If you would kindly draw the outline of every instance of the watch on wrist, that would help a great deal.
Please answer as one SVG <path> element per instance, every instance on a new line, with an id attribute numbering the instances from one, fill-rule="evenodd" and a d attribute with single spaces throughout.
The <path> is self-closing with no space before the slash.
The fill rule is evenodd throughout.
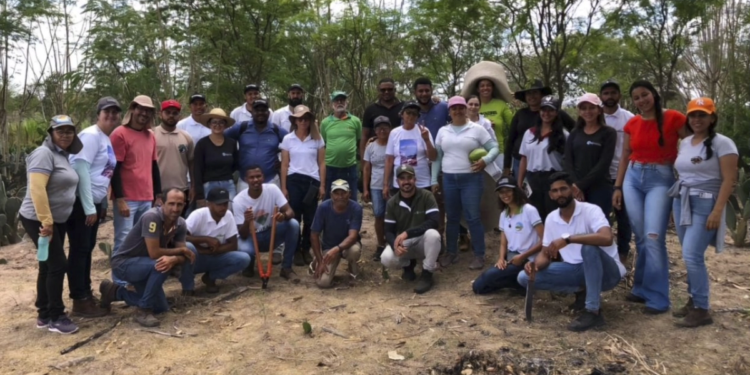
<path id="1" fill-rule="evenodd" d="M 565 242 L 566 244 L 570 244 L 570 234 L 566 233 L 561 236 L 561 237 Z"/>

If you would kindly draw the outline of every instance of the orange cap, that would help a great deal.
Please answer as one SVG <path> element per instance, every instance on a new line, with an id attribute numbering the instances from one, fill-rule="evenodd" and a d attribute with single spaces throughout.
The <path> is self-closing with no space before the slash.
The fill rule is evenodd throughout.
<path id="1" fill-rule="evenodd" d="M 700 111 L 704 112 L 708 114 L 713 114 L 717 111 L 714 103 L 712 99 L 704 97 L 694 99 L 689 102 L 687 108 L 687 114 L 692 113 L 690 112 Z"/>

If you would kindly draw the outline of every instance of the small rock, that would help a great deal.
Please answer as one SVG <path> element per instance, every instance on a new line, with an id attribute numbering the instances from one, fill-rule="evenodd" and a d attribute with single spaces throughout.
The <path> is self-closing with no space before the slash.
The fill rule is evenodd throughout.
<path id="1" fill-rule="evenodd" d="M 474 372 L 473 371 L 472 369 L 466 369 L 462 371 L 461 370 L 461 375 L 470 375 Z"/>

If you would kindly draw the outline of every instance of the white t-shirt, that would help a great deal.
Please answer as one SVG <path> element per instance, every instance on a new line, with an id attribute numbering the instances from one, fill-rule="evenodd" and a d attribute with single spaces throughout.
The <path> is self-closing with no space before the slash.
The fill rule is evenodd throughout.
<path id="1" fill-rule="evenodd" d="M 692 145 L 693 135 L 687 137 L 681 141 L 677 158 L 674 164 L 674 167 L 678 173 L 680 180 L 688 184 L 692 184 L 709 180 L 722 179 L 720 164 L 720 157 L 733 154 L 738 155 L 738 151 L 734 142 L 729 138 L 721 134 L 717 134 L 712 141 L 712 146 L 713 154 L 711 159 L 706 160 L 706 148 L 703 141 L 696 145 Z M 690 189 L 691 195 L 699 195 L 704 190 L 696 189 Z"/>
<path id="2" fill-rule="evenodd" d="M 288 175 L 295 174 L 300 174 L 311 177 L 319 181 L 320 179 L 318 160 L 318 151 L 326 146 L 322 138 L 317 140 L 312 139 L 309 134 L 303 142 L 293 133 L 288 133 L 283 139 L 279 149 L 285 150 L 289 152 L 289 166 Z"/>
<path id="3" fill-rule="evenodd" d="M 540 142 L 534 139 L 534 134 L 530 128 L 524 134 L 521 143 L 519 154 L 526 157 L 527 161 L 527 165 L 526 170 L 529 172 L 550 171 L 552 170 L 559 171 L 563 170 L 562 162 L 563 154 L 557 151 L 550 153 L 547 152 L 550 138 L 546 137 Z M 568 138 L 568 132 L 564 131 L 565 137 Z"/>
<path id="4" fill-rule="evenodd" d="M 505 234 L 508 244 L 508 251 L 523 253 L 527 251 L 537 244 L 540 240 L 536 232 L 535 226 L 542 224 L 542 221 L 537 209 L 530 204 L 526 204 L 521 208 L 521 212 L 511 217 L 508 216 L 508 208 L 501 213 L 499 220 L 499 229 Z M 535 254 L 527 259 L 533 261 L 536 256 Z"/>
<path id="5" fill-rule="evenodd" d="M 116 165 L 116 159 L 110 139 L 95 123 L 82 131 L 77 135 L 84 145 L 83 149 L 77 154 L 70 155 L 69 159 L 71 164 L 76 160 L 82 160 L 88 162 L 90 166 L 91 191 L 94 205 L 100 203 L 106 198 L 111 179 Z"/>
<path id="6" fill-rule="evenodd" d="M 246 121 L 252 121 L 252 113 L 246 108 L 246 104 L 244 103 L 236 108 L 231 112 L 229 117 L 233 119 L 238 123 Z M 271 119 L 273 115 L 274 111 L 269 107 L 269 119 Z"/>
<path id="7" fill-rule="evenodd" d="M 610 166 L 610 174 L 612 179 L 616 179 L 621 155 L 622 155 L 624 138 L 624 128 L 628 121 L 634 116 L 633 113 L 618 106 L 618 110 L 612 115 L 604 114 L 606 124 L 617 131 L 617 138 L 614 156 L 613 155 L 613 160 Z"/>
<path id="8" fill-rule="evenodd" d="M 371 169 L 370 188 L 376 190 L 383 190 L 383 183 L 385 163 L 387 145 L 381 145 L 376 142 L 372 142 L 367 146 L 363 157 L 365 161 L 370 162 L 372 166 Z"/>
<path id="9" fill-rule="evenodd" d="M 197 122 L 192 116 L 192 115 L 179 121 L 176 126 L 177 128 L 186 131 L 190 135 L 195 145 L 201 139 L 211 134 L 211 130 L 207 127 Z"/>
<path id="10" fill-rule="evenodd" d="M 478 148 L 483 148 L 486 143 L 492 140 L 485 128 L 473 122 L 469 122 L 456 132 L 453 125 L 449 124 L 440 128 L 436 138 L 436 145 L 443 150 L 442 166 L 443 173 L 471 173 L 471 163 L 469 156 L 472 151 Z"/>
<path id="11" fill-rule="evenodd" d="M 426 143 L 422 137 L 419 127 L 415 125 L 411 130 L 407 130 L 400 126 L 394 129 L 390 132 L 388 142 L 386 148 L 386 156 L 394 156 L 393 187 L 398 187 L 395 171 L 400 165 L 409 165 L 413 167 L 416 173 L 417 183 L 417 187 L 423 188 L 431 186 L 430 163 L 427 153 L 427 147 Z M 432 146 L 431 136 L 428 140 Z"/>
<path id="12" fill-rule="evenodd" d="M 549 246 L 551 242 L 562 237 L 565 233 L 572 236 L 584 234 L 593 234 L 603 227 L 611 227 L 601 209 L 597 206 L 589 203 L 576 201 L 574 213 L 569 223 L 565 222 L 560 215 L 560 208 L 552 212 L 546 217 L 543 241 L 543 246 Z M 559 251 L 564 262 L 571 264 L 579 264 L 583 262 L 581 251 L 583 245 L 570 243 Z M 613 241 L 613 244 L 601 248 L 606 254 L 614 259 L 620 271 L 621 278 L 625 276 L 626 270 L 620 261 L 617 248 Z"/>
<path id="13" fill-rule="evenodd" d="M 264 231 L 271 228 L 271 222 L 275 205 L 280 209 L 287 204 L 287 200 L 284 196 L 279 187 L 274 184 L 265 184 L 264 182 L 261 195 L 256 199 L 250 198 L 248 189 L 244 189 L 236 195 L 233 201 L 234 219 L 237 225 L 241 225 L 245 223 L 244 214 L 248 208 L 252 207 L 255 218 L 255 223 L 256 233 Z"/>
<path id="14" fill-rule="evenodd" d="M 275 124 L 281 128 L 283 128 L 289 132 L 290 132 L 291 124 L 289 118 L 292 114 L 292 108 L 287 105 L 273 112 L 270 118 L 271 123 Z"/>
<path id="15" fill-rule="evenodd" d="M 228 210 L 218 223 L 213 218 L 208 207 L 203 207 L 192 212 L 186 220 L 187 230 L 193 236 L 202 236 L 216 238 L 222 244 L 227 243 L 228 239 L 238 235 L 237 227 L 232 213 Z"/>

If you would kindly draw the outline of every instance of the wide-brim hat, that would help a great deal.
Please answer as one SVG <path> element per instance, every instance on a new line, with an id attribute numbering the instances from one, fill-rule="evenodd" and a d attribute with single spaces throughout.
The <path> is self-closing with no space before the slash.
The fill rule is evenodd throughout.
<path id="1" fill-rule="evenodd" d="M 304 105 L 297 105 L 293 110 L 293 115 L 292 113 L 289 117 L 290 122 L 294 123 L 295 119 L 298 119 L 308 115 L 314 120 L 315 116 L 314 115 L 308 107 Z"/>
<path id="2" fill-rule="evenodd" d="M 513 93 L 510 89 L 507 82 L 507 78 L 504 67 L 496 62 L 486 61 L 482 61 L 470 68 L 466 73 L 464 77 L 464 85 L 461 94 L 464 97 L 469 97 L 472 95 L 478 95 L 477 85 L 482 80 L 486 79 L 492 82 L 494 87 L 493 92 L 493 98 L 499 98 L 509 103 L 513 100 Z"/>
<path id="3" fill-rule="evenodd" d="M 514 93 L 514 97 L 520 101 L 526 103 L 526 95 L 529 91 L 533 91 L 535 90 L 540 91 L 542 96 L 548 96 L 553 94 L 553 90 L 549 87 L 544 85 L 541 80 L 536 79 L 530 87 L 524 90 L 518 91 Z"/>
<path id="4" fill-rule="evenodd" d="M 204 126 L 209 127 L 210 119 L 215 118 L 225 120 L 227 123 L 226 127 L 231 127 L 235 123 L 234 119 L 226 115 L 226 113 L 223 109 L 219 108 L 213 108 L 210 112 L 202 115 L 198 116 L 198 122 Z"/>
<path id="5" fill-rule="evenodd" d="M 130 104 L 127 112 L 123 118 L 121 125 L 129 125 L 132 115 L 132 111 L 135 105 L 137 105 L 148 108 L 154 109 L 153 101 L 149 96 L 143 95 L 139 95 L 132 100 Z"/>

